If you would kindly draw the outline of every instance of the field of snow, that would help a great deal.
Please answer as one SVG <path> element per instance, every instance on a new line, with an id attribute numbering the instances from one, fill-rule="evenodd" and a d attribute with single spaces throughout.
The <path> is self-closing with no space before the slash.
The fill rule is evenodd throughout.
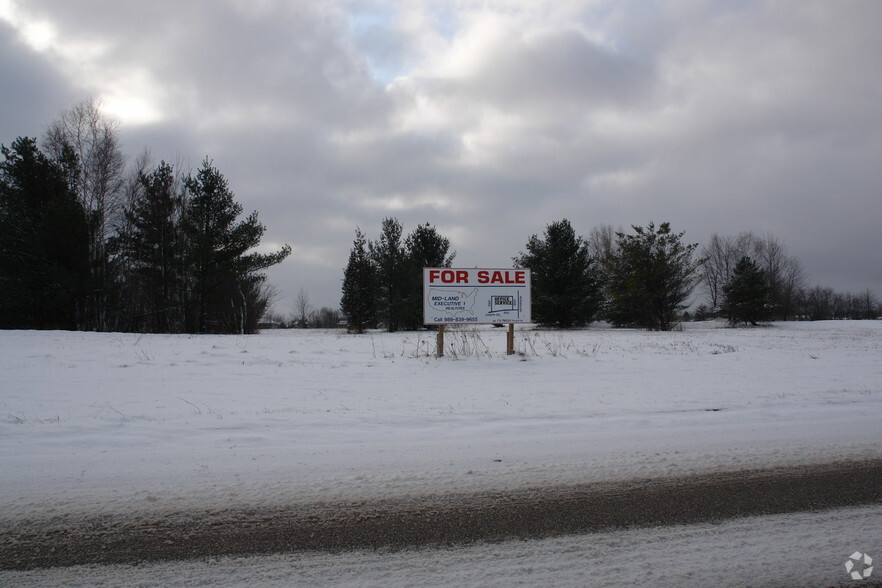
<path id="1" fill-rule="evenodd" d="M 563 332 L 517 328 L 516 356 L 505 356 L 505 330 L 490 327 L 448 332 L 448 356 L 436 360 L 434 333 L 372 333 L 360 336 L 313 330 L 269 331 L 257 336 L 206 336 L 0 331 L 0 469 L 0 523 L 7 525 L 27 519 L 95 514 L 155 515 L 243 506 L 275 506 L 333 499 L 352 500 L 455 491 L 499 490 L 567 483 L 585 483 L 882 457 L 882 321 L 866 322 L 780 323 L 765 328 L 729 329 L 718 323 L 686 324 L 684 331 L 661 333 L 601 328 Z"/>

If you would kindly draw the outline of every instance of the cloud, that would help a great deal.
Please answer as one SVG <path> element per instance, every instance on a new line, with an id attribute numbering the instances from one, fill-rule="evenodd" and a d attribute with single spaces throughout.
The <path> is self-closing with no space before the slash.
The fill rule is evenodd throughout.
<path id="1" fill-rule="evenodd" d="M 75 99 L 76 94 L 63 80 L 59 80 L 59 73 L 53 65 L 44 61 L 34 54 L 15 29 L 0 19 L 0 78 L 3 82 L 0 86 L 0 103 L 4 104 L 0 112 L 0 129 L 4 133 L 0 138 L 0 142 L 9 145 L 17 136 L 36 136 L 41 134 L 43 127 L 46 123 L 45 114 L 54 110 L 59 102 L 63 103 Z"/>
<path id="2" fill-rule="evenodd" d="M 268 228 L 266 242 L 293 244 L 294 256 L 269 273 L 288 299 L 303 287 L 318 305 L 336 305 L 342 273 L 357 225 L 374 237 L 384 216 L 397 216 L 409 231 L 428 220 L 450 237 L 462 265 L 503 265 L 550 222 L 568 217 L 581 234 L 602 223 L 621 226 L 668 220 L 691 240 L 704 242 L 711 233 L 772 232 L 804 263 L 812 282 L 856 291 L 869 286 L 882 295 L 878 200 L 882 147 L 882 83 L 876 63 L 882 44 L 875 25 L 882 20 L 882 4 L 870 0 L 831 4 L 823 1 L 718 3 L 698 1 L 642 3 L 579 0 L 452 2 L 353 0 L 295 3 L 273 0 L 124 3 L 98 0 L 8 2 L 15 15 L 0 18 L 4 86 L 3 141 L 9 143 L 25 124 L 31 136 L 81 97 L 94 96 L 118 119 L 130 154 L 148 146 L 156 158 L 185 159 L 193 167 L 208 155 L 227 178 L 246 210 L 257 210 Z"/>

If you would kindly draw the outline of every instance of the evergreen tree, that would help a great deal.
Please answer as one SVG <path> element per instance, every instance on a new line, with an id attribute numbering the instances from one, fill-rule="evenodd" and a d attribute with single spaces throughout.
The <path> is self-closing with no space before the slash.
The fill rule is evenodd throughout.
<path id="1" fill-rule="evenodd" d="M 139 173 L 139 181 L 143 189 L 135 197 L 124 212 L 127 223 L 125 232 L 119 235 L 115 243 L 116 247 L 128 262 L 127 270 L 128 296 L 139 299 L 130 305 L 142 316 L 129 318 L 130 324 L 148 332 L 180 332 L 184 329 L 182 266 L 182 243 L 180 222 L 183 206 L 183 196 L 172 167 L 164 161 L 150 174 Z"/>
<path id="2" fill-rule="evenodd" d="M 236 202 L 224 176 L 206 159 L 195 177 L 189 175 L 184 182 L 189 197 L 185 207 L 182 222 L 182 234 L 185 240 L 184 257 L 188 283 L 187 331 L 192 332 L 248 333 L 256 331 L 257 322 L 267 306 L 268 300 L 262 287 L 265 277 L 260 271 L 283 261 L 292 251 L 287 244 L 278 252 L 270 254 L 253 253 L 265 230 L 255 211 L 242 221 L 236 221 L 242 211 L 241 205 Z"/>
<path id="3" fill-rule="evenodd" d="M 34 138 L 18 138 L 10 147 L 0 146 L 4 160 L 0 165 L 0 328 L 53 328 L 74 329 L 81 326 L 83 310 L 89 288 L 89 231 L 85 212 L 69 182 L 76 157 L 67 149 L 62 162 L 51 161 L 38 147 Z"/>
<path id="4" fill-rule="evenodd" d="M 756 326 L 759 321 L 767 321 L 771 317 L 772 307 L 767 277 L 764 271 L 748 256 L 743 256 L 735 266 L 731 280 L 723 286 L 724 300 L 724 311 L 730 324 L 749 323 Z"/>
<path id="5" fill-rule="evenodd" d="M 342 290 L 341 309 L 346 318 L 349 332 L 360 334 L 366 329 L 375 325 L 377 318 L 377 294 L 376 269 L 373 261 L 368 251 L 364 234 L 356 228 L 356 235 L 344 275 Z"/>
<path id="6" fill-rule="evenodd" d="M 385 218 L 382 222 L 380 241 L 368 243 L 371 257 L 376 267 L 378 294 L 378 317 L 384 321 L 388 332 L 398 331 L 407 318 L 407 308 L 404 304 L 408 286 L 407 276 L 409 269 L 408 256 L 402 238 L 403 231 L 401 223 L 396 218 Z"/>
<path id="7" fill-rule="evenodd" d="M 418 329 L 423 323 L 423 267 L 450 267 L 455 256 L 455 252 L 448 254 L 450 247 L 450 240 L 440 235 L 435 227 L 427 222 L 423 225 L 419 225 L 405 240 L 405 247 L 408 267 L 405 287 L 403 288 L 404 302 L 408 312 L 403 319 L 403 327 L 412 330 Z"/>
<path id="8" fill-rule="evenodd" d="M 565 328 L 586 325 L 594 319 L 602 304 L 602 295 L 600 273 L 589 252 L 588 244 L 581 236 L 577 236 L 569 221 L 564 219 L 547 225 L 543 240 L 536 235 L 531 236 L 526 245 L 526 253 L 522 252 L 514 260 L 516 266 L 531 269 L 532 316 L 535 322 Z"/>
<path id="9" fill-rule="evenodd" d="M 607 268 L 607 316 L 616 326 L 637 326 L 652 330 L 670 330 L 679 320 L 680 312 L 685 308 L 683 304 L 692 292 L 698 280 L 701 261 L 693 259 L 693 254 L 698 244 L 684 245 L 681 241 L 684 233 L 672 234 L 669 223 L 665 222 L 656 229 L 652 222 L 646 228 L 633 226 L 634 236 L 617 232 L 617 246 L 605 261 Z"/>

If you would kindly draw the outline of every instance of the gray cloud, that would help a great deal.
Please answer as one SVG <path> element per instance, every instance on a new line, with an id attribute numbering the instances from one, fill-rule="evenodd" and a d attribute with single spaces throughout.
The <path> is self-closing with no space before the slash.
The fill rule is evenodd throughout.
<path id="1" fill-rule="evenodd" d="M 654 6 L 570 1 L 495 8 L 494 3 L 391 3 L 366 0 L 320 3 L 214 1 L 138 3 L 34 0 L 18 4 L 17 22 L 0 19 L 0 70 L 3 74 L 2 142 L 21 134 L 39 135 L 47 123 L 82 97 L 95 96 L 120 120 L 126 148 L 132 156 L 148 146 L 156 160 L 182 158 L 195 168 L 206 154 L 226 176 L 246 210 L 258 210 L 267 228 L 266 243 L 292 243 L 295 256 L 270 272 L 284 296 L 279 309 L 287 311 L 299 287 L 309 291 L 315 305 L 337 305 L 342 274 L 356 225 L 374 237 L 383 216 L 398 216 L 408 230 L 427 220 L 452 239 L 462 265 L 503 265 L 550 222 L 567 216 L 582 234 L 601 223 L 624 226 L 669 220 L 692 241 L 748 230 L 776 235 L 806 267 L 810 282 L 856 292 L 868 287 L 882 295 L 882 232 L 878 231 L 882 144 L 882 78 L 879 74 L 881 4 L 871 1 L 731 4 L 666 2 Z M 26 43 L 21 23 L 42 20 L 54 26 L 54 41 L 41 47 Z"/>
<path id="2" fill-rule="evenodd" d="M 50 64 L 36 56 L 25 44 L 20 41 L 17 34 L 9 25 L 0 21 L 0 102 L 3 106 L 0 110 L 0 130 L 4 133 L 0 137 L 0 141 L 7 145 L 19 136 L 39 136 L 47 121 L 45 117 L 47 112 L 55 112 L 58 107 L 76 99 L 76 93 L 59 75 L 58 71 Z"/>

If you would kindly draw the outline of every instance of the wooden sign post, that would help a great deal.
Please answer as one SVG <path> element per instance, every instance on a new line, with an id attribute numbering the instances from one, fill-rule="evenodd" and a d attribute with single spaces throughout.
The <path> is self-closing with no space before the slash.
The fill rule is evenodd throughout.
<path id="1" fill-rule="evenodd" d="M 436 339 L 436 357 L 444 357 L 444 340 L 445 328 L 444 324 L 439 324 Z"/>

